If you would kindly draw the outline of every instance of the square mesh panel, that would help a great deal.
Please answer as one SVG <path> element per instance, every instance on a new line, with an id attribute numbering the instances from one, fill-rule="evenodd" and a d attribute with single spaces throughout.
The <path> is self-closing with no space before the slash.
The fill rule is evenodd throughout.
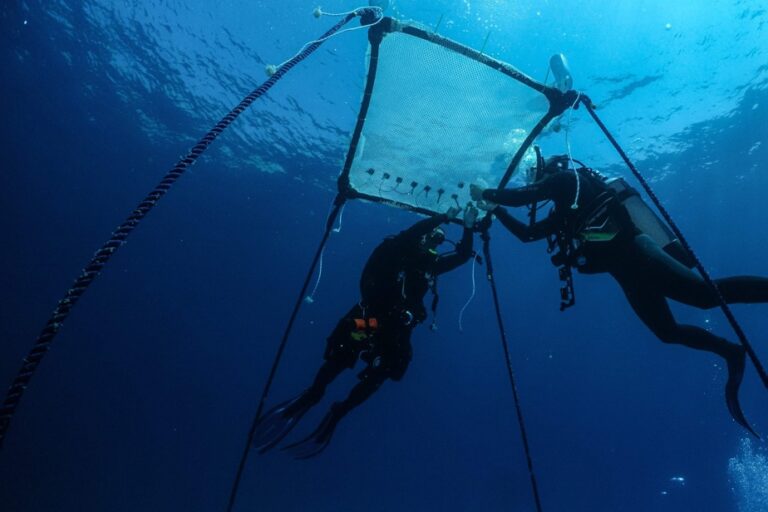
<path id="1" fill-rule="evenodd" d="M 349 174 L 350 184 L 355 191 L 384 200 L 389 200 L 439 213 L 457 205 L 464 207 L 469 200 L 469 184 L 479 182 L 494 186 L 498 183 L 526 136 L 548 110 L 548 101 L 543 94 L 512 78 L 473 59 L 426 40 L 400 32 L 386 34 L 381 43 L 377 71 L 369 108 Z M 520 165 L 531 165 L 535 160 L 531 152 Z"/>

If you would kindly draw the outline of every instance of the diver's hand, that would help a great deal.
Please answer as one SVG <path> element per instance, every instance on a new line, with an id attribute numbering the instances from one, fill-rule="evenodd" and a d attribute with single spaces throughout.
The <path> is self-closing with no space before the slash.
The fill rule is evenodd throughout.
<path id="1" fill-rule="evenodd" d="M 465 228 L 469 229 L 473 228 L 477 219 L 479 212 L 477 208 L 468 203 L 465 209 L 464 217 L 463 219 Z"/>
<path id="2" fill-rule="evenodd" d="M 473 201 L 481 201 L 483 198 L 483 193 L 486 189 L 478 185 L 474 184 L 470 184 L 470 195 Z"/>
<path id="3" fill-rule="evenodd" d="M 498 204 L 486 200 L 482 200 L 482 199 L 477 201 L 477 207 L 485 211 L 492 211 L 498 207 Z"/>
<path id="4" fill-rule="evenodd" d="M 445 213 L 446 216 L 448 221 L 449 221 L 455 218 L 461 210 L 462 209 L 456 206 L 451 206 Z"/>
<path id="5" fill-rule="evenodd" d="M 477 231 L 481 231 L 479 232 L 485 231 L 489 229 L 491 224 L 491 215 L 486 215 L 478 222 L 477 222 L 475 227 Z"/>

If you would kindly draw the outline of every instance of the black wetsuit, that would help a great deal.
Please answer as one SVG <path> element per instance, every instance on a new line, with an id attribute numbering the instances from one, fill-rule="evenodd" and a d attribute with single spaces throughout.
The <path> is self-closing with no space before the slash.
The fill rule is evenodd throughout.
<path id="1" fill-rule="evenodd" d="M 317 374 L 312 385 L 295 398 L 276 405 L 259 419 L 250 439 L 261 454 L 272 449 L 293 429 L 307 411 L 321 400 L 327 387 L 343 370 L 353 367 L 359 358 L 368 364 L 358 376 L 359 380 L 345 400 L 334 403 L 317 428 L 306 438 L 282 448 L 300 459 L 316 456 L 328 445 L 339 420 L 373 394 L 386 379 L 401 380 L 411 360 L 411 347 L 410 338 L 413 328 L 427 318 L 427 312 L 422 301 L 429 290 L 436 291 L 436 278 L 469 260 L 472 255 L 472 230 L 465 228 L 462 239 L 453 253 L 438 255 L 435 248 L 440 242 L 433 230 L 448 219 L 447 215 L 440 215 L 417 223 L 408 229 L 386 239 L 373 251 L 366 264 L 360 281 L 361 299 L 339 322 L 328 339 L 323 364 Z"/>
<path id="2" fill-rule="evenodd" d="M 666 299 L 671 299 L 685 304 L 704 309 L 716 307 L 719 303 L 714 292 L 699 275 L 664 251 L 653 239 L 637 230 L 625 208 L 616 200 L 611 206 L 612 222 L 620 229 L 617 235 L 610 241 L 584 243 L 579 254 L 583 259 L 584 266 L 577 268 L 587 273 L 608 272 L 616 279 L 639 318 L 664 342 L 682 344 L 691 348 L 713 352 L 725 358 L 730 364 L 736 364 L 734 358 L 741 357 L 743 366 L 743 349 L 738 346 L 699 327 L 679 324 L 675 320 Z M 483 199 L 497 204 L 517 207 L 551 199 L 555 207 L 548 217 L 530 227 L 514 218 L 502 207 L 495 208 L 494 213 L 506 228 L 522 241 L 529 242 L 565 231 L 578 229 L 589 206 L 606 189 L 606 185 L 588 172 L 580 171 L 578 209 L 572 208 L 576 194 L 576 178 L 573 170 L 561 170 L 551 174 L 533 185 L 514 189 L 484 190 Z M 747 303 L 768 302 L 768 279 L 754 276 L 740 276 L 715 280 L 717 285 L 727 303 Z"/>
<path id="3" fill-rule="evenodd" d="M 410 338 L 413 328 L 428 317 L 423 300 L 430 288 L 435 289 L 437 276 L 454 269 L 470 259 L 473 247 L 473 237 L 471 229 L 464 229 L 463 236 L 453 252 L 442 255 L 424 250 L 421 244 L 422 238 L 448 219 L 445 214 L 420 221 L 408 229 L 386 239 L 373 251 L 364 268 L 360 281 L 361 299 L 339 322 L 327 341 L 324 364 L 319 371 L 312 386 L 306 391 L 297 407 L 304 407 L 309 403 L 317 403 L 322 397 L 328 384 L 343 370 L 354 366 L 359 357 L 368 364 L 358 376 L 360 380 L 343 402 L 337 402 L 333 407 L 339 417 L 366 400 L 386 379 L 401 380 L 411 360 L 411 345 Z M 375 329 L 358 330 L 355 326 L 355 319 L 366 320 L 375 319 L 377 325 Z"/>

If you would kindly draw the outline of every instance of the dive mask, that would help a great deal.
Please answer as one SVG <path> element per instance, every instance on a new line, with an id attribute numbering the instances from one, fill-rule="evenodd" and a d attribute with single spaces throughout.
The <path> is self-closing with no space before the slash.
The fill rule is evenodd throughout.
<path id="1" fill-rule="evenodd" d="M 432 254 L 437 254 L 437 247 L 444 242 L 446 238 L 444 230 L 440 227 L 437 227 L 429 233 L 423 236 L 421 241 L 421 245 L 424 250 Z"/>

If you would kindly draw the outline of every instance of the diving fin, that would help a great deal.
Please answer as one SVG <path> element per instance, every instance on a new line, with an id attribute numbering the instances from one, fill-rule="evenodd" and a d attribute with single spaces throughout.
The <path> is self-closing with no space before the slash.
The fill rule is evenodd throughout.
<path id="1" fill-rule="evenodd" d="M 343 416 L 339 404 L 333 404 L 330 410 L 321 422 L 315 431 L 307 437 L 297 442 L 287 445 L 281 449 L 293 455 L 297 459 L 305 459 L 310 458 L 319 454 L 328 446 L 337 424 Z"/>
<path id="2" fill-rule="evenodd" d="M 743 412 L 738 397 L 738 393 L 743 377 L 745 366 L 745 351 L 742 347 L 738 347 L 738 352 L 727 359 L 728 375 L 725 391 L 726 404 L 731 415 L 735 421 L 758 439 L 761 438 L 750 425 Z"/>
<path id="3" fill-rule="evenodd" d="M 273 448 L 292 430 L 307 411 L 314 404 L 309 400 L 301 401 L 305 394 L 302 394 L 297 397 L 279 404 L 268 411 L 259 421 L 255 430 L 252 443 L 259 453 L 262 454 Z"/>

